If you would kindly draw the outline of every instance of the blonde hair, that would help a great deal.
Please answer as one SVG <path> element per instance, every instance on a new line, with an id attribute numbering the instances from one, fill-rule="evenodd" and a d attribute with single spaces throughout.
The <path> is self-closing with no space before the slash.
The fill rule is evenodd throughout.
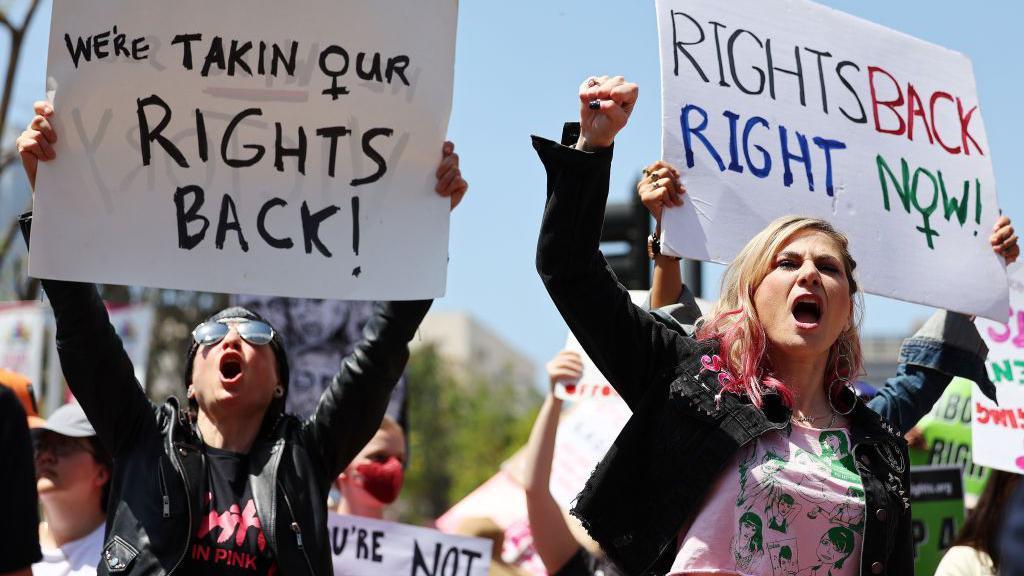
<path id="1" fill-rule="evenodd" d="M 862 362 L 859 331 L 863 305 L 854 275 L 856 264 L 849 251 L 847 237 L 825 220 L 790 215 L 776 219 L 750 240 L 728 267 L 722 279 L 720 298 L 710 313 L 702 317 L 697 334 L 698 340 L 717 339 L 720 345 L 720 356 L 730 377 L 722 379 L 724 390 L 738 394 L 746 393 L 755 405 L 761 406 L 765 392 L 771 390 L 781 395 L 784 403 L 791 406 L 793 394 L 772 374 L 767 353 L 767 339 L 754 305 L 754 293 L 773 267 L 775 257 L 794 235 L 806 231 L 819 232 L 829 237 L 838 247 L 854 305 L 851 321 L 830 348 L 826 369 L 830 386 L 837 381 L 847 382 L 860 374 Z"/>

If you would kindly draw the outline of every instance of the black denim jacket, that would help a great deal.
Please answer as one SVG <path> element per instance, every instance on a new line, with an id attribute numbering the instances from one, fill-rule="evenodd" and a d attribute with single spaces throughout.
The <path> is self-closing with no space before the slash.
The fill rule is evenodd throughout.
<path id="1" fill-rule="evenodd" d="M 770 430 L 790 427 L 790 411 L 775 397 L 768 397 L 760 410 L 746 398 L 721 392 L 715 374 L 701 370 L 701 355 L 718 353 L 716 341 L 698 342 L 666 327 L 644 310 L 633 305 L 598 250 L 607 195 L 612 149 L 586 153 L 534 136 L 534 145 L 548 173 L 547 200 L 538 246 L 537 268 L 555 304 L 584 348 L 634 413 L 594 472 L 572 510 L 610 558 L 628 574 L 664 574 L 671 568 L 680 529 L 697 514 L 711 487 L 739 448 Z M 857 469 L 865 489 L 866 517 L 860 564 L 862 574 L 913 574 L 909 490 L 909 460 L 906 444 L 899 432 L 851 394 L 844 399 L 852 408 L 850 432 Z"/>

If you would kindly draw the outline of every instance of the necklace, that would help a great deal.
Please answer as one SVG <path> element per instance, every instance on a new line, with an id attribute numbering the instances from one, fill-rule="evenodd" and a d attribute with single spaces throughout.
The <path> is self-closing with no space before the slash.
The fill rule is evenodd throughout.
<path id="1" fill-rule="evenodd" d="M 791 417 L 794 422 L 805 424 L 803 425 L 813 426 L 813 421 L 827 417 L 825 415 L 819 416 L 798 416 L 794 414 Z M 833 427 L 837 418 L 837 414 L 834 408 L 831 412 L 831 417 L 827 426 L 824 427 L 827 429 Z"/>

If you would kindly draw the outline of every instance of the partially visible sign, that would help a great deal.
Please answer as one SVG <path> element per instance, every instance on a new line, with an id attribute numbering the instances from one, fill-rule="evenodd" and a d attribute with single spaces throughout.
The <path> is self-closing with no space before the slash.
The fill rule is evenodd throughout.
<path id="1" fill-rule="evenodd" d="M 965 513 L 960 468 L 955 466 L 911 466 L 911 504 L 912 524 L 911 529 L 914 548 L 915 574 L 933 574 L 943 554 L 951 545 L 963 522 Z"/>
<path id="2" fill-rule="evenodd" d="M 973 411 L 972 396 L 973 382 L 960 378 L 954 378 L 931 410 L 916 426 L 923 436 L 927 448 L 923 449 L 910 448 L 911 465 L 954 465 L 963 470 L 964 488 L 969 502 L 976 500 L 980 495 L 990 471 L 983 466 L 974 462 L 972 456 L 971 416 Z"/>
<path id="3" fill-rule="evenodd" d="M 1024 472 L 1024 387 L 1013 387 L 1003 386 L 998 389 L 998 406 L 982 394 L 975 385 L 973 396 L 973 419 L 972 430 L 973 456 L 976 463 L 986 466 L 1020 474 Z"/>
<path id="4" fill-rule="evenodd" d="M 26 376 L 38 388 L 41 382 L 42 372 L 44 332 L 44 316 L 38 302 L 13 302 L 0 304 L 0 367 Z"/>
<path id="5" fill-rule="evenodd" d="M 685 174 L 688 203 L 665 212 L 663 250 L 671 254 L 723 263 L 731 262 L 746 242 L 778 216 L 796 214 L 827 219 L 848 235 L 858 264 L 858 282 L 867 292 L 1002 320 L 1008 300 L 1003 261 L 990 250 L 988 233 L 999 214 L 994 173 L 971 62 L 967 56 L 807 0 L 657 0 L 662 77 L 662 154 Z M 950 262 L 957 262 L 957 273 L 950 273 Z"/>
<path id="6" fill-rule="evenodd" d="M 978 330 L 988 346 L 989 352 L 986 363 L 990 378 L 997 386 L 1010 385 L 1018 386 L 1024 384 L 1024 262 L 1018 262 L 1008 267 L 1010 295 L 1010 304 L 1008 315 L 1002 316 L 1000 322 L 979 318 L 976 322 Z"/>
<path id="7" fill-rule="evenodd" d="M 420 576 L 487 576 L 490 564 L 492 544 L 490 540 L 448 534 L 426 528 L 366 518 L 331 513 L 328 518 L 328 538 L 331 548 L 334 573 L 347 576 L 378 576 L 385 574 Z"/>

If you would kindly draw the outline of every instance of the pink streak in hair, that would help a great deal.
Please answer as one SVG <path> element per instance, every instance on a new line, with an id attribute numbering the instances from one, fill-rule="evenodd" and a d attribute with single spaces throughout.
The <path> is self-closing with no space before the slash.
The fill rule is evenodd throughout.
<path id="1" fill-rule="evenodd" d="M 725 369 L 732 377 L 719 380 L 723 385 L 723 390 L 738 395 L 746 393 L 755 406 L 761 407 L 763 403 L 763 393 L 767 390 L 771 390 L 780 395 L 782 402 L 787 406 L 792 406 L 792 394 L 785 384 L 773 376 L 765 367 L 766 340 L 763 330 L 758 329 L 752 334 L 747 335 L 743 327 L 750 323 L 740 307 L 723 313 L 701 326 L 697 334 L 698 340 L 718 339 L 719 345 L 719 355 L 724 359 Z M 745 351 L 740 357 L 741 366 L 735 366 L 730 352 L 736 344 L 746 342 Z M 738 316 L 729 323 L 731 316 Z"/>

